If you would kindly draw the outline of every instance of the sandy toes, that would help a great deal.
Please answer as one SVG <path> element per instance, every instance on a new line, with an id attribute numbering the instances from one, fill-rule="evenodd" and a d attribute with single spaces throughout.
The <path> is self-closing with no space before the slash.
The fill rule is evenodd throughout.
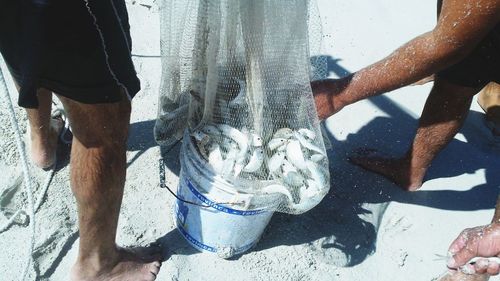
<path id="1" fill-rule="evenodd" d="M 155 281 L 161 266 L 161 248 L 153 246 L 154 247 L 140 247 L 127 249 L 123 248 L 119 248 L 119 257 L 115 263 L 100 270 L 94 270 L 89 266 L 77 263 L 73 266 L 71 280 L 75 281 Z"/>

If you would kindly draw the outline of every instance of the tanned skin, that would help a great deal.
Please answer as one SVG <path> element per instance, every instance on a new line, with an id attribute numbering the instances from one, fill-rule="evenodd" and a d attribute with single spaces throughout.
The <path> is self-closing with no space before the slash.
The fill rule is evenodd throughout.
<path id="1" fill-rule="evenodd" d="M 465 58 L 500 21 L 500 0 L 443 0 L 438 21 L 434 29 L 415 38 L 401 47 L 385 58 L 353 74 L 341 79 L 328 79 L 312 83 L 312 86 L 319 117 L 324 119 L 334 114 L 346 106 L 366 98 L 382 94 L 419 81 L 440 71 Z M 427 101 L 412 145 L 404 156 L 397 158 L 356 158 L 352 161 L 368 170 L 376 172 L 388 178 L 406 190 L 415 191 L 422 185 L 424 176 L 431 162 L 436 156 L 451 140 L 462 125 L 473 97 L 480 89 L 464 87 L 451 83 L 435 74 L 435 83 Z"/>
<path id="2" fill-rule="evenodd" d="M 99 104 L 83 104 L 58 95 L 62 103 L 72 126 L 73 136 L 70 169 L 70 184 L 77 203 L 80 241 L 78 257 L 69 279 L 76 281 L 144 280 L 149 281 L 155 280 L 161 265 L 161 248 L 157 247 L 126 249 L 118 247 L 115 243 L 118 219 L 123 195 L 126 171 L 126 148 L 131 108 L 130 102 L 123 93 L 122 102 Z M 41 167 L 49 167 L 55 163 L 54 154 L 57 143 L 58 132 L 62 127 L 62 122 L 50 118 L 52 98 L 52 92 L 42 88 L 38 90 L 39 108 L 27 110 L 31 133 L 31 154 L 35 164 Z"/>
<path id="3" fill-rule="evenodd" d="M 462 266 L 465 266 L 479 274 L 496 275 L 500 273 L 500 265 L 494 262 L 490 262 L 486 259 L 480 259 L 473 265 L 467 265 L 468 261 L 476 256 L 481 257 L 500 257 L 500 195 L 497 200 L 496 210 L 491 223 L 487 225 L 466 229 L 456 238 L 450 246 L 449 251 L 452 257 L 448 262 L 448 266 L 453 269 L 456 269 Z"/>

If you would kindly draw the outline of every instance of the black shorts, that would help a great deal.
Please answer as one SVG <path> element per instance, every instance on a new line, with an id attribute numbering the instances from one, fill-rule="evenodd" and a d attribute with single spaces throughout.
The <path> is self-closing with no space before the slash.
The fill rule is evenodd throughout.
<path id="1" fill-rule="evenodd" d="M 124 0 L 0 0 L 0 51 L 13 77 L 20 87 L 18 105 L 29 108 L 36 108 L 38 104 L 36 93 L 37 88 L 46 88 L 62 96 L 84 103 L 106 103 L 120 101 L 123 88 L 131 99 L 141 88 L 131 58 L 131 43 L 129 22 Z"/>
<path id="2" fill-rule="evenodd" d="M 439 76 L 455 84 L 466 87 L 477 88 L 482 88 L 490 82 L 495 82 L 500 83 L 500 24 L 498 24 L 481 42 L 466 58 L 454 65 L 438 73 Z"/>

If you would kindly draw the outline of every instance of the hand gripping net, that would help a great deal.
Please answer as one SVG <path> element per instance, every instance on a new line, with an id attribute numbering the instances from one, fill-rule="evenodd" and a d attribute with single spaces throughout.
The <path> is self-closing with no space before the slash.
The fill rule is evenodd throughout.
<path id="1" fill-rule="evenodd" d="M 319 203 L 329 190 L 328 163 L 309 81 L 324 75 L 325 64 L 321 65 L 316 57 L 313 70 L 310 57 L 319 47 L 321 39 L 321 27 L 316 5 L 308 0 L 187 0 L 183 1 L 165 0 L 161 9 L 161 45 L 163 69 L 158 118 L 155 127 L 155 138 L 160 145 L 171 145 L 183 137 L 186 127 L 199 155 L 206 161 L 206 168 L 233 185 L 238 192 L 273 198 L 272 209 L 283 212 L 298 214 L 307 211 Z"/>

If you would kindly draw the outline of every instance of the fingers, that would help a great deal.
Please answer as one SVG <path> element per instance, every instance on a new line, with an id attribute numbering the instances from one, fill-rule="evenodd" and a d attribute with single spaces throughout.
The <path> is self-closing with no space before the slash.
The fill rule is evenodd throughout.
<path id="1" fill-rule="evenodd" d="M 476 273 L 483 274 L 494 275 L 498 275 L 500 270 L 500 264 L 496 262 L 492 261 L 488 259 L 478 259 L 474 265 L 474 269 Z"/>
<path id="2" fill-rule="evenodd" d="M 465 247 L 468 235 L 468 229 L 467 229 L 463 231 L 462 231 L 460 235 L 452 242 L 448 250 L 448 252 L 452 255 L 454 255 Z"/>
<path id="3" fill-rule="evenodd" d="M 453 256 L 448 260 L 447 265 L 450 268 L 456 269 L 457 268 L 464 265 L 477 255 L 477 243 L 478 243 L 477 239 L 469 239 L 469 237 L 476 237 L 476 235 L 470 235 L 471 229 L 465 229 L 458 237 L 450 246 L 449 251 Z"/>
<path id="4" fill-rule="evenodd" d="M 457 268 L 466 264 L 473 258 L 477 255 L 477 251 L 472 250 L 478 248 L 473 246 L 475 245 L 470 245 L 473 243 L 468 243 L 466 247 L 463 248 L 449 259 L 446 265 L 450 268 Z"/>
<path id="5" fill-rule="evenodd" d="M 474 265 L 474 269 L 476 273 L 482 274 L 487 273 L 488 267 L 489 267 L 489 263 L 488 259 L 478 259 Z"/>
<path id="6" fill-rule="evenodd" d="M 500 272 L 500 264 L 496 262 L 491 262 L 490 260 L 489 265 L 487 271 L 488 274 L 491 275 L 498 275 Z"/>

